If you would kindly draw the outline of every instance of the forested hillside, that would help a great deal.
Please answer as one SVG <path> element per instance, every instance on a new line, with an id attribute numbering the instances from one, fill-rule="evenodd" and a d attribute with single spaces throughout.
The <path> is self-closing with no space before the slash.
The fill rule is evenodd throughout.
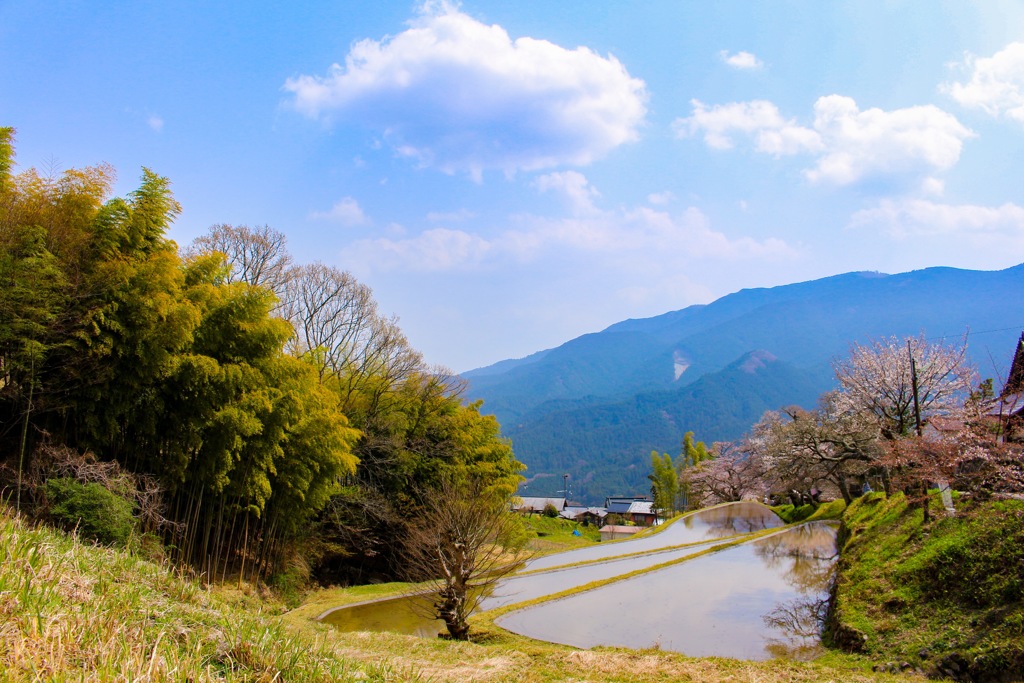
<path id="1" fill-rule="evenodd" d="M 811 409 L 817 396 L 834 386 L 831 362 L 846 355 L 852 344 L 884 337 L 924 337 L 955 342 L 967 337 L 968 355 L 983 377 L 1003 378 L 1015 342 L 1024 324 L 1005 303 L 1024 298 L 1024 265 L 996 272 L 934 268 L 897 275 L 854 273 L 776 288 L 743 290 L 704 306 L 693 306 L 649 319 L 625 321 L 542 353 L 466 373 L 472 397 L 484 399 L 516 446 L 517 455 L 530 469 L 529 493 L 544 496 L 561 487 L 561 475 L 569 472 L 574 492 L 596 502 L 607 495 L 647 492 L 650 451 L 678 453 L 682 434 L 691 430 L 706 443 L 737 438 L 758 419 L 763 411 L 794 404 Z M 752 351 L 773 359 L 756 372 L 736 373 Z"/>
<path id="2" fill-rule="evenodd" d="M 573 479 L 571 489 L 574 497 L 598 503 L 606 496 L 629 492 L 647 493 L 650 486 L 648 479 L 651 451 L 677 453 L 686 432 L 719 434 L 719 440 L 738 439 L 763 412 L 787 404 L 813 404 L 818 394 L 816 377 L 764 352 L 753 352 L 726 368 L 676 390 L 645 392 L 618 403 L 566 401 L 560 407 L 556 402 L 506 430 L 514 436 L 517 451 L 532 454 L 529 473 L 570 472 Z M 541 476 L 523 485 L 520 489 L 542 495 L 552 487 L 554 480 Z"/>
<path id="3" fill-rule="evenodd" d="M 370 290 L 347 273 L 321 264 L 293 264 L 280 231 L 218 224 L 183 252 L 166 234 L 180 210 L 168 179 L 144 168 L 139 187 L 124 198 L 111 197 L 115 171 L 106 164 L 44 177 L 33 169 L 14 174 L 13 129 L 0 130 L 0 486 L 13 505 L 107 542 L 122 544 L 143 539 L 208 576 L 287 577 L 301 581 L 312 571 L 330 580 L 359 580 L 396 573 L 396 559 L 424 498 L 445 481 L 475 479 L 497 495 L 513 492 L 521 469 L 496 422 L 462 400 L 460 380 L 428 368 L 392 319 L 378 312 Z"/>

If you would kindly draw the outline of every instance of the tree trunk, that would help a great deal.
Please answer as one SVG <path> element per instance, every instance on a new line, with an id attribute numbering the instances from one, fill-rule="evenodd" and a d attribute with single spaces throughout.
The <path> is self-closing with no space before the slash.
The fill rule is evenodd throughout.
<path id="1" fill-rule="evenodd" d="M 927 482 L 923 481 L 920 483 L 922 496 L 923 523 L 926 524 L 930 521 L 930 501 L 928 493 L 928 486 Z"/>
<path id="2" fill-rule="evenodd" d="M 849 490 L 848 482 L 846 476 L 840 471 L 837 482 L 838 487 L 846 505 L 851 505 L 853 498 Z"/>
<path id="3" fill-rule="evenodd" d="M 437 604 L 437 614 L 445 622 L 447 630 L 453 639 L 464 641 L 468 640 L 469 628 L 465 613 L 464 604 L 467 596 L 465 587 L 451 584 L 440 594 L 441 600 Z"/>
<path id="4" fill-rule="evenodd" d="M 18 467 L 18 474 L 16 498 L 16 510 L 20 515 L 20 504 L 23 479 L 24 462 L 27 443 L 27 437 L 33 398 L 34 384 L 34 352 L 30 360 L 29 390 L 28 399 L 25 411 L 21 434 Z"/>
<path id="5" fill-rule="evenodd" d="M 892 493 L 892 488 L 891 479 L 889 474 L 889 470 L 887 466 L 883 466 L 881 469 L 881 472 L 883 487 L 887 497 L 891 497 Z"/>

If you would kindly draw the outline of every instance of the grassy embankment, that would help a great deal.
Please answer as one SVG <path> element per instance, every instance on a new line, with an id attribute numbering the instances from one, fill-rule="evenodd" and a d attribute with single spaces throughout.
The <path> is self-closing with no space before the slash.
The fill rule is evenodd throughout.
<path id="1" fill-rule="evenodd" d="M 584 526 L 574 522 L 556 517 L 552 518 L 541 515 L 530 515 L 522 518 L 529 536 L 528 549 L 539 554 L 544 554 L 577 548 L 592 544 L 600 541 L 600 532 L 595 526 Z M 572 534 L 577 530 L 581 533 L 578 537 Z"/>
<path id="2" fill-rule="evenodd" d="M 788 525 L 800 522 L 822 520 L 838 520 L 842 518 L 846 506 L 843 499 L 817 504 L 811 504 L 796 506 L 789 504 L 771 507 Z"/>
<path id="3" fill-rule="evenodd" d="M 887 500 L 882 494 L 870 494 L 849 506 L 840 536 L 841 552 L 840 573 L 831 628 L 834 639 L 878 661 L 918 668 L 933 674 L 966 680 L 1024 680 L 1024 501 L 1000 501 L 961 504 L 956 517 L 946 518 L 937 500 L 932 501 L 933 521 L 923 525 L 922 509 L 908 506 L 902 494 Z"/>
<path id="4" fill-rule="evenodd" d="M 310 620 L 320 608 L 315 595 L 302 609 L 284 615 L 282 606 L 264 596 L 249 595 L 227 588 L 207 588 L 132 553 L 82 544 L 60 532 L 29 526 L 0 509 L 0 681 L 130 680 L 333 681 L 630 681 L 640 683 L 668 681 L 839 681 L 899 680 L 895 677 L 870 672 L 862 658 L 831 655 L 814 663 L 762 662 L 691 658 L 655 650 L 598 649 L 586 651 L 534 641 L 485 626 L 480 628 L 473 643 L 457 643 L 378 633 L 340 634 Z M 355 602 L 400 592 L 405 586 L 392 585 L 347 589 L 347 601 Z"/>

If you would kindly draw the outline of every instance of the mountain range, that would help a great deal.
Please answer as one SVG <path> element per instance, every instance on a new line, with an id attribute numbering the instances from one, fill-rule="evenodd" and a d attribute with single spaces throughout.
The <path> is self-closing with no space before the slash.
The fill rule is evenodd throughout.
<path id="1" fill-rule="evenodd" d="M 1024 264 L 997 272 L 934 268 L 893 275 L 863 271 L 778 287 L 741 290 L 705 305 L 696 305 L 651 318 L 627 320 L 554 348 L 464 373 L 470 398 L 484 400 L 484 412 L 496 414 L 518 457 L 528 468 L 521 495 L 553 495 L 562 488 L 563 474 L 568 474 L 572 498 L 596 504 L 607 496 L 648 492 L 651 450 L 678 455 L 683 435 L 689 430 L 706 443 L 740 438 L 765 410 L 794 405 L 812 408 L 819 395 L 835 386 L 831 363 L 847 354 L 852 343 L 892 336 L 925 336 L 928 340 L 959 344 L 967 337 L 969 357 L 983 376 L 1001 383 L 1024 325 Z"/>

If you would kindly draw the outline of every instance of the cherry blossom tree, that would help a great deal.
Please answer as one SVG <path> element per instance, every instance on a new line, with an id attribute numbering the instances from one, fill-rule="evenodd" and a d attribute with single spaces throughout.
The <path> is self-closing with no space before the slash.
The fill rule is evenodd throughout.
<path id="1" fill-rule="evenodd" d="M 974 384 L 975 372 L 966 360 L 966 341 L 956 346 L 930 341 L 920 336 L 903 340 L 893 337 L 871 341 L 866 344 L 853 344 L 849 357 L 835 362 L 833 366 L 840 388 L 838 396 L 840 410 L 845 412 L 875 416 L 881 436 L 890 440 L 911 435 L 918 427 L 917 415 L 923 421 L 934 415 L 953 414 L 963 404 Z"/>

